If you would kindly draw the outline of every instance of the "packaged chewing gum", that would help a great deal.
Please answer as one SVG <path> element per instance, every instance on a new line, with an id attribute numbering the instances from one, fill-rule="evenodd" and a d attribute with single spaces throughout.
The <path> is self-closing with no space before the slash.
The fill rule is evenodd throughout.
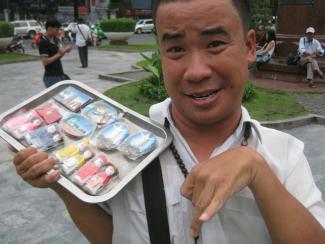
<path id="1" fill-rule="evenodd" d="M 41 126 L 43 122 L 40 116 L 34 110 L 30 110 L 30 111 L 19 113 L 5 122 L 3 126 L 3 129 L 10 133 L 12 135 L 16 138 L 20 140 L 23 139 L 26 134 L 30 132 L 35 130 Z"/>
<path id="2" fill-rule="evenodd" d="M 101 167 L 102 167 L 109 164 L 109 163 L 105 155 L 103 154 L 101 154 L 87 162 L 79 169 L 73 174 L 72 179 L 77 185 L 82 186 L 94 175 L 98 172 L 100 171 Z"/>
<path id="3" fill-rule="evenodd" d="M 135 160 L 140 157 L 152 151 L 156 148 L 157 144 L 157 139 L 156 135 L 151 132 L 143 130 L 133 134 L 126 138 L 118 148 L 118 150 L 122 152 L 124 155 L 133 160 Z"/>
<path id="4" fill-rule="evenodd" d="M 30 146 L 34 147 L 43 151 L 46 151 L 61 144 L 63 142 L 63 138 L 60 132 L 59 127 L 57 123 L 54 123 L 54 124 L 42 127 L 39 128 L 25 135 L 25 139 L 29 145 Z"/>
<path id="5" fill-rule="evenodd" d="M 54 99 L 70 110 L 70 111 L 75 112 L 79 111 L 80 109 L 94 99 L 84 93 L 75 88 L 71 86 L 69 86 L 63 90 L 56 95 L 55 94 Z"/>
<path id="6" fill-rule="evenodd" d="M 101 150 L 109 150 L 117 148 L 129 134 L 129 129 L 127 124 L 119 122 L 117 122 L 107 126 L 102 129 L 97 133 L 95 141 L 96 141 L 96 146 Z"/>
<path id="7" fill-rule="evenodd" d="M 87 117 L 92 119 L 96 124 L 101 125 L 106 124 L 110 124 L 114 122 L 118 119 L 118 114 L 116 109 L 105 102 L 103 101 L 97 101 L 87 105 L 86 107 L 81 110 L 81 113 Z"/>
<path id="8" fill-rule="evenodd" d="M 86 151 L 88 150 L 92 152 L 94 152 L 93 151 L 89 143 L 89 139 L 87 138 L 83 138 L 82 140 L 78 142 L 73 144 L 67 145 L 61 149 L 55 152 L 54 155 L 58 160 L 62 162 L 63 160 L 73 156 L 77 154 L 82 154 Z"/>
<path id="9" fill-rule="evenodd" d="M 45 123 L 50 124 L 57 122 L 61 119 L 62 116 L 59 110 L 54 104 L 49 101 L 35 108 L 35 110 L 38 114 L 45 122 Z"/>
<path id="10" fill-rule="evenodd" d="M 112 179 L 118 175 L 118 171 L 116 167 L 116 166 L 111 163 L 109 163 L 105 166 L 104 166 L 95 174 L 87 181 L 83 188 L 88 192 L 94 195 L 95 195 L 99 192 L 106 186 L 110 183 Z"/>
<path id="11" fill-rule="evenodd" d="M 61 119 L 60 124 L 59 124 L 62 130 L 68 135 L 74 137 L 80 138 L 84 137 L 89 136 L 94 132 L 97 126 L 91 119 L 80 114 L 73 113 L 69 113 Z"/>

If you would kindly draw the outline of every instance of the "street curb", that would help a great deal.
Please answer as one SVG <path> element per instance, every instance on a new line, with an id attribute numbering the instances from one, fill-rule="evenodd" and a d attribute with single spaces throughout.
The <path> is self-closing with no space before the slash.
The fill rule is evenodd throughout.
<path id="1" fill-rule="evenodd" d="M 99 74 L 98 77 L 99 79 L 110 80 L 118 82 L 127 82 L 138 81 L 135 79 L 129 78 L 121 76 L 124 74 L 130 74 L 134 73 L 143 72 L 143 70 L 141 69 L 137 69 L 135 70 L 131 70 L 123 72 L 115 73 L 113 73 L 105 75 Z"/>
<path id="2" fill-rule="evenodd" d="M 270 121 L 261 122 L 262 125 L 266 127 L 272 128 L 280 130 L 286 129 L 290 129 L 298 127 L 305 126 L 311 124 L 320 124 L 325 125 L 325 116 L 318 115 L 314 114 L 311 114 L 306 116 L 289 119 L 284 120 Z"/>

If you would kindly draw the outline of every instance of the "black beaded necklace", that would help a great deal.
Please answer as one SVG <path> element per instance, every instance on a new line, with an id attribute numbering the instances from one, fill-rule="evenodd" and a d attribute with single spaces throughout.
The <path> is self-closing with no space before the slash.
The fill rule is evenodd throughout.
<path id="1" fill-rule="evenodd" d="M 171 151 L 181 171 L 184 176 L 184 178 L 186 178 L 188 174 L 188 171 L 173 142 L 172 141 L 169 147 L 169 148 Z M 248 140 L 251 134 L 251 124 L 248 122 L 244 122 L 244 130 L 243 139 L 241 143 L 241 146 L 247 146 L 248 144 Z M 164 125 L 165 128 L 169 130 L 170 128 L 170 124 L 167 118 L 165 118 Z M 197 242 L 199 238 L 199 236 L 198 236 L 194 238 L 195 244 L 197 244 Z"/>

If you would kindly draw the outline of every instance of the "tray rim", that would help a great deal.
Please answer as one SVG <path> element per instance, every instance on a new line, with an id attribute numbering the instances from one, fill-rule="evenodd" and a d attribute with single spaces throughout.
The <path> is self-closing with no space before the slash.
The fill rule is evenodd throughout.
<path id="1" fill-rule="evenodd" d="M 99 203 L 107 201 L 113 197 L 134 178 L 150 163 L 164 151 L 168 147 L 172 140 L 172 135 L 169 130 L 167 130 L 157 123 L 149 118 L 142 115 L 115 101 L 94 89 L 83 83 L 75 80 L 66 80 L 57 83 L 49 88 L 45 89 L 37 94 L 29 98 L 8 110 L 0 114 L 0 124 L 4 118 L 21 109 L 30 103 L 57 88 L 61 86 L 66 87 L 64 86 L 74 85 L 81 88 L 103 100 L 108 102 L 125 112 L 126 112 L 146 123 L 148 123 L 162 131 L 165 137 L 160 145 L 153 151 L 149 154 L 134 168 L 114 187 L 108 192 L 102 195 L 90 195 L 83 191 L 65 176 L 61 175 L 57 182 L 67 190 L 81 200 L 88 203 Z M 18 151 L 26 148 L 26 147 L 0 127 L 0 136 L 5 142 L 13 147 Z"/>

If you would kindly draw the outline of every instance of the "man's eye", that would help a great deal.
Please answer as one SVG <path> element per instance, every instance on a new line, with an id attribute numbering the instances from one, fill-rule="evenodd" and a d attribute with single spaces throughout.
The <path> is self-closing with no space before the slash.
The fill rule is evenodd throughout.
<path id="1" fill-rule="evenodd" d="M 215 41 L 210 42 L 208 46 L 209 48 L 212 47 L 212 48 L 222 46 L 220 45 L 226 44 L 222 41 L 215 40 Z"/>
<path id="2" fill-rule="evenodd" d="M 180 47 L 172 47 L 166 50 L 168 51 L 166 52 L 171 53 L 178 53 L 184 51 L 184 49 Z"/>

